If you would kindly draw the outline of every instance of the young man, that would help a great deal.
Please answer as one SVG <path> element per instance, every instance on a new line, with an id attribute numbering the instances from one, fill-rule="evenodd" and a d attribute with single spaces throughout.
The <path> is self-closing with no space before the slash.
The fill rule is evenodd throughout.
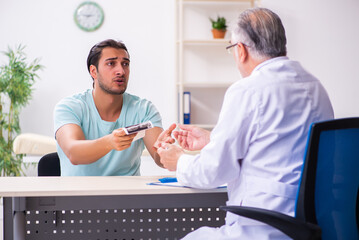
<path id="1" fill-rule="evenodd" d="M 211 133 L 202 129 L 191 126 L 180 126 L 183 131 L 175 131 L 174 135 L 180 145 L 186 150 L 201 150 L 200 155 L 192 156 L 184 154 L 182 149 L 159 140 L 156 144 L 163 165 L 170 170 L 175 171 L 179 182 L 184 185 L 199 188 L 213 188 L 228 183 L 228 205 L 240 205 L 271 209 L 293 216 L 295 208 L 295 200 L 302 167 L 307 137 L 311 123 L 333 118 L 333 110 L 327 93 L 318 80 L 304 69 L 299 63 L 286 57 L 286 38 L 284 28 L 279 17 L 268 9 L 256 8 L 247 10 L 240 15 L 236 26 L 232 33 L 231 45 L 226 50 L 232 50 L 237 67 L 244 78 L 235 83 L 227 90 L 217 124 Z M 267 225 L 228 213 L 225 225 L 219 228 L 203 227 L 189 234 L 183 239 L 288 239 L 283 233 Z"/>
<path id="2" fill-rule="evenodd" d="M 56 106 L 54 112 L 55 132 L 58 154 L 60 158 L 62 176 L 101 176 L 124 175 L 140 175 L 140 157 L 145 146 L 157 164 L 161 166 L 158 155 L 153 148 L 154 143 L 162 132 L 161 119 L 159 112 L 151 102 L 125 92 L 127 87 L 130 71 L 130 58 L 126 46 L 121 42 L 109 39 L 101 42 L 92 47 L 88 55 L 87 64 L 88 70 L 93 80 L 93 89 L 89 89 L 84 92 L 63 99 Z M 141 123 L 150 120 L 155 127 L 147 131 L 144 138 L 133 142 L 136 134 L 126 135 L 122 128 L 128 126 Z M 160 139 L 166 138 L 166 133 L 164 133 Z"/>

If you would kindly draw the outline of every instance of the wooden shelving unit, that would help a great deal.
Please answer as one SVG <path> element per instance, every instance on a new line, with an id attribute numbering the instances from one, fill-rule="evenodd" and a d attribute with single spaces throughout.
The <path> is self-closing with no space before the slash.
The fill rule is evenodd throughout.
<path id="1" fill-rule="evenodd" d="M 235 65 L 233 58 L 226 52 L 225 47 L 229 45 L 230 35 L 229 30 L 224 39 L 213 39 L 211 32 L 211 24 L 208 18 L 215 18 L 218 16 L 224 16 L 227 20 L 228 25 L 234 24 L 241 11 L 254 6 L 259 5 L 259 1 L 251 0 L 176 0 L 176 68 L 178 100 L 178 122 L 183 123 L 184 110 L 183 99 L 183 92 L 191 92 L 191 123 L 210 130 L 216 124 L 223 99 L 226 90 L 231 84 L 240 79 L 240 75 Z"/>

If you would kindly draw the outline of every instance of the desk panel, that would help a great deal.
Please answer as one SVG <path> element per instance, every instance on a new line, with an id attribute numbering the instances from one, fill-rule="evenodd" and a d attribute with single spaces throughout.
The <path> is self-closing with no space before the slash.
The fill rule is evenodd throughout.
<path id="1" fill-rule="evenodd" d="M 163 176 L 133 177 L 118 176 L 116 177 L 7 177 L 0 178 L 0 196 L 4 196 L 4 240 L 46 240 L 82 240 L 157 239 L 178 239 L 201 226 L 220 226 L 224 224 L 225 213 L 217 209 L 221 205 L 225 205 L 227 198 L 226 189 L 211 189 L 203 190 L 187 188 L 148 185 L 148 183 L 156 181 Z"/>
<path id="2" fill-rule="evenodd" d="M 204 192 L 200 193 L 168 194 L 107 195 L 103 196 L 67 196 L 17 197 L 4 197 L 4 208 L 8 210 L 4 214 L 4 240 L 13 239 L 26 239 L 31 240 L 54 239 L 98 240 L 147 239 L 179 239 L 188 233 L 202 226 L 218 227 L 224 224 L 225 212 L 219 210 L 217 206 L 224 205 L 227 200 L 227 192 Z"/>

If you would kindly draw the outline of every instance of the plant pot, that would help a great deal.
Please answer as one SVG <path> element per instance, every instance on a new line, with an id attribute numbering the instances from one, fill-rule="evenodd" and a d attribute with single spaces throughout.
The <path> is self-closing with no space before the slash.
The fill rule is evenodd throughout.
<path id="1" fill-rule="evenodd" d="M 218 39 L 223 39 L 226 33 L 226 30 L 212 29 L 213 38 Z"/>

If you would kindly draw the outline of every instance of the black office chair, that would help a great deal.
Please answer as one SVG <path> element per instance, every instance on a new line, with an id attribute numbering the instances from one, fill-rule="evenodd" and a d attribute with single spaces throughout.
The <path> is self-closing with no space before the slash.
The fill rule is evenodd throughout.
<path id="1" fill-rule="evenodd" d="M 296 207 L 295 218 L 281 213 L 263 209 L 249 207 L 233 206 L 221 206 L 220 209 L 263 222 L 278 229 L 293 239 L 343 239 L 347 240 L 351 239 L 355 240 L 359 239 L 359 140 L 359 118 L 349 118 L 345 119 L 339 119 L 316 123 L 312 124 L 308 140 L 307 148 L 299 190 L 296 202 Z"/>
<path id="2" fill-rule="evenodd" d="M 60 164 L 60 160 L 58 156 L 57 152 L 53 152 L 55 153 L 49 153 L 45 155 L 42 157 L 41 158 L 38 164 L 38 176 L 61 176 Z"/>

